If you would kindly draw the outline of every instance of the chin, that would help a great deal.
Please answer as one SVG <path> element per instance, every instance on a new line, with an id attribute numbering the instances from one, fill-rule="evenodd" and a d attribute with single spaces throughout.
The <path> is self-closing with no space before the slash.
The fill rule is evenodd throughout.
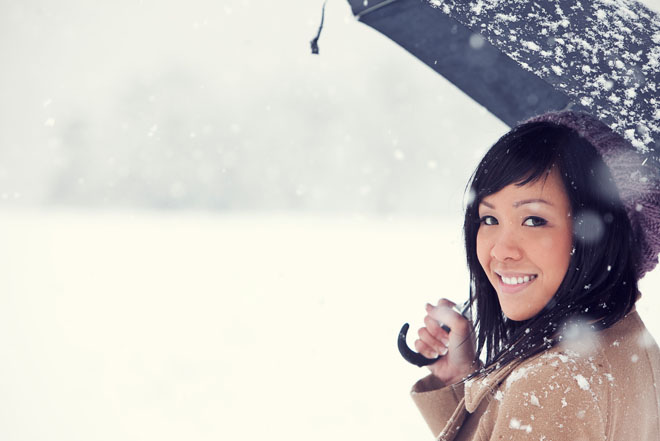
<path id="1" fill-rule="evenodd" d="M 524 321 L 534 316 L 531 315 L 525 314 L 507 314 L 505 311 L 504 315 L 510 320 L 515 321 Z"/>
<path id="2" fill-rule="evenodd" d="M 539 312 L 528 311 L 530 310 L 525 310 L 513 309 L 513 310 L 506 308 L 502 308 L 503 313 L 509 320 L 516 321 L 524 321 L 529 319 L 535 316 Z"/>

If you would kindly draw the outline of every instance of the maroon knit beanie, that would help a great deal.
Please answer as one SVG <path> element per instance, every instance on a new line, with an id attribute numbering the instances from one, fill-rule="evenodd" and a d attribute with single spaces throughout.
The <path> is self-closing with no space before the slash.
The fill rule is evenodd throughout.
<path id="1" fill-rule="evenodd" d="M 638 280 L 657 265 L 660 246 L 660 171 L 655 160 L 650 160 L 635 149 L 632 145 L 602 122 L 588 114 L 568 111 L 547 113 L 531 118 L 525 122 L 550 122 L 573 129 L 596 148 L 611 172 L 635 234 L 640 245 L 640 259 L 637 275 Z"/>

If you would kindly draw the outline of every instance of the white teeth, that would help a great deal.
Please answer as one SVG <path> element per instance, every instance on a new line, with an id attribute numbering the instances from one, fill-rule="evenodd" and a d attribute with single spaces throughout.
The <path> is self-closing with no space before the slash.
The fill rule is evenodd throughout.
<path id="1" fill-rule="evenodd" d="M 500 276 L 503 282 L 508 285 L 515 285 L 529 282 L 529 281 L 534 279 L 537 275 L 531 275 L 533 276 L 515 277 L 506 277 Z"/>

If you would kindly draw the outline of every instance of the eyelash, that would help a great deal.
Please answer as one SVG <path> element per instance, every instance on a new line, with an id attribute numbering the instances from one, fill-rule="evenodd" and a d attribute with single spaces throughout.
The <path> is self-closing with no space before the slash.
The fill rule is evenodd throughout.
<path id="1" fill-rule="evenodd" d="M 535 227 L 539 227 L 543 226 L 547 224 L 547 220 L 544 219 L 538 216 L 529 216 L 522 222 L 524 226 L 527 221 L 532 220 L 533 220 L 539 223 L 535 225 L 528 225 L 526 226 Z M 496 223 L 498 221 L 493 216 L 488 215 L 481 217 L 479 220 L 479 224 L 482 225 L 489 225 L 487 226 L 497 225 L 497 223 L 493 224 L 489 224 L 485 222 L 489 219 L 494 219 Z"/>

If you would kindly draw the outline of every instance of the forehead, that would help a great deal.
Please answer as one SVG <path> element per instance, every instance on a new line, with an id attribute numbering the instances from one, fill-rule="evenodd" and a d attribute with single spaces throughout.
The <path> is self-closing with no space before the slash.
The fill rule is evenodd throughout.
<path id="1" fill-rule="evenodd" d="M 534 181 L 521 186 L 514 183 L 508 185 L 499 191 L 484 197 L 479 204 L 481 205 L 494 207 L 500 205 L 507 205 L 518 206 L 526 202 L 537 202 L 560 208 L 565 208 L 570 205 L 568 197 L 562 181 L 557 170 L 555 169 L 546 175 Z"/>

